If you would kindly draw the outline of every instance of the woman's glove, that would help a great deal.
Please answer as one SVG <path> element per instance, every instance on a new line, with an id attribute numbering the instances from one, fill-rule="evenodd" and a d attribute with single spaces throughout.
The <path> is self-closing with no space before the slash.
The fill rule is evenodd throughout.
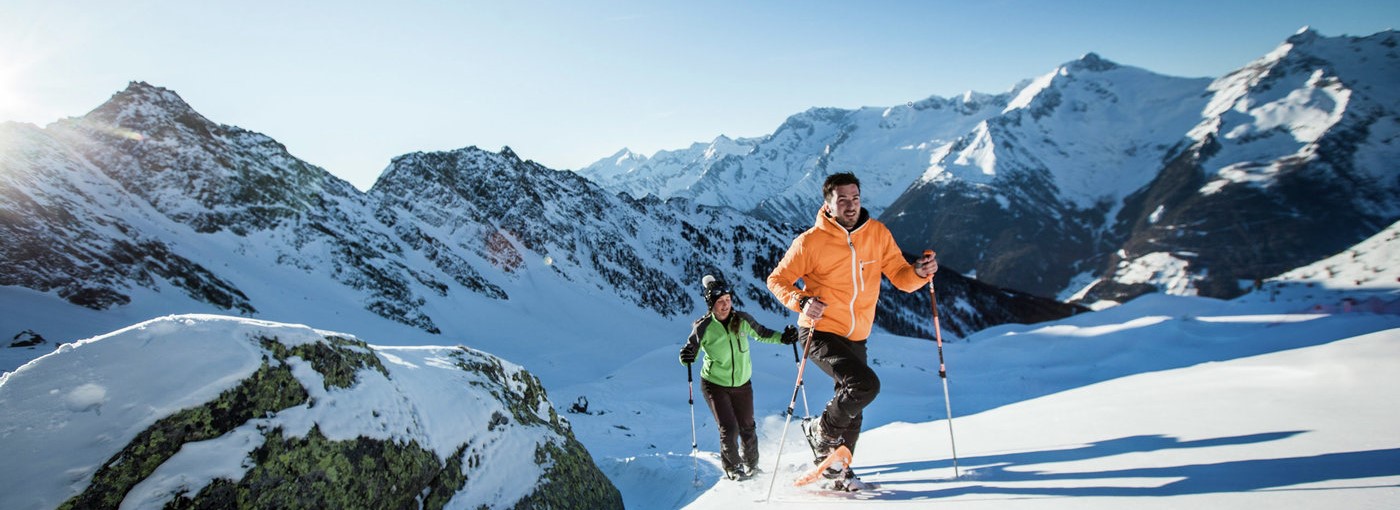
<path id="1" fill-rule="evenodd" d="M 789 325 L 785 327 L 780 340 L 782 344 L 787 345 L 796 343 L 798 339 L 798 331 L 796 327 L 792 325 Z"/>

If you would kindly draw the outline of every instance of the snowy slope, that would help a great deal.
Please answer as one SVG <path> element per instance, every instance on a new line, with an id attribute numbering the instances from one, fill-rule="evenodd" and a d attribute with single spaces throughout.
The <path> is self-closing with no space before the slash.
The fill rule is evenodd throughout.
<path id="1" fill-rule="evenodd" d="M 1400 222 L 1392 224 L 1374 236 L 1336 255 L 1290 271 L 1270 280 L 1272 282 L 1331 282 L 1342 290 L 1373 290 L 1384 291 L 1400 283 L 1400 266 L 1393 263 L 1400 259 Z"/>
<path id="2" fill-rule="evenodd" d="M 786 486 L 810 457 L 793 423 L 780 460 L 774 459 L 795 367 L 790 354 L 755 353 L 766 366 L 754 380 L 765 474 L 749 482 L 721 480 L 713 424 L 704 408 L 697 409 L 700 425 L 699 488 L 693 488 L 682 373 L 666 366 L 614 384 L 625 386 L 639 380 L 672 381 L 641 395 L 655 398 L 638 405 L 655 422 L 645 425 L 613 407 L 618 416 L 573 417 L 581 436 L 629 445 L 655 443 L 657 452 L 627 454 L 608 470 L 630 506 L 652 508 L 729 508 L 750 506 L 766 498 L 773 465 L 781 469 L 769 508 L 873 507 L 948 504 L 992 508 L 1232 508 L 1274 505 L 1290 508 L 1383 508 L 1400 496 L 1400 412 L 1386 403 L 1400 379 L 1400 315 L 1364 313 L 1311 313 L 1296 300 L 1242 300 L 1231 302 L 1192 297 L 1147 296 L 1110 310 L 1034 326 L 1000 326 L 945 346 L 960 477 L 955 478 L 934 349 L 928 342 L 881 335 L 872 339 L 871 353 L 884 390 L 866 414 L 866 430 L 857 452 L 857 474 L 881 485 L 877 491 L 842 497 Z M 817 373 L 807 387 L 814 408 L 826 400 L 828 379 Z M 602 430 L 591 422 L 625 423 L 634 437 Z M 1400 286 L 1392 285 L 1386 299 L 1400 302 Z"/>
<path id="3" fill-rule="evenodd" d="M 1284 297 L 1251 296 L 1232 302 L 1190 297 L 1147 296 L 1112 309 L 1047 324 L 996 327 L 945 346 L 961 477 L 954 479 L 932 343 L 882 334 L 871 338 L 871 358 L 886 388 L 867 413 L 867 430 L 858 453 L 858 472 L 881 489 L 851 498 L 831 498 L 778 484 L 769 506 L 801 508 L 826 505 L 899 506 L 953 501 L 992 507 L 1085 508 L 1133 506 L 1226 508 L 1278 503 L 1291 508 L 1368 507 L 1395 500 L 1400 479 L 1400 413 L 1383 403 L 1400 379 L 1400 315 L 1351 312 L 1311 313 L 1312 304 L 1338 304 L 1339 295 L 1317 296 L 1301 285 L 1282 289 Z M 652 332 L 633 329 L 590 342 L 606 342 L 610 348 L 571 351 L 568 364 L 537 362 L 530 369 L 545 378 L 574 382 L 549 389 L 558 411 L 576 394 L 590 398 L 590 414 L 563 414 L 632 508 L 745 507 L 766 496 L 768 478 L 739 483 L 720 481 L 713 423 L 697 394 L 700 456 L 690 459 L 684 367 L 674 361 L 686 326 L 679 322 Z M 112 403 L 135 391 L 147 399 L 195 399 L 228 383 L 197 383 L 247 364 L 244 354 L 210 356 L 210 349 L 256 352 L 254 346 L 203 341 L 197 331 L 274 331 L 289 345 L 313 333 L 311 329 L 191 316 L 192 333 L 148 345 L 117 358 L 120 370 L 97 379 L 73 369 L 62 379 L 46 378 L 43 387 L 62 387 L 46 412 L 63 414 L 75 426 L 116 426 L 133 416 Z M 775 451 L 795 367 L 792 352 L 778 345 L 755 349 L 756 407 L 760 416 L 764 470 L 790 476 L 806 461 L 794 423 L 780 460 Z M 395 378 L 431 367 L 441 348 L 375 348 Z M 373 385 L 324 396 L 338 404 L 318 411 L 355 414 L 374 409 L 382 392 Z M 240 469 L 237 464 L 202 456 L 167 468 L 182 483 Z M 168 320 L 127 330 L 101 341 L 64 348 L 68 358 L 106 345 L 152 338 L 150 333 L 178 329 Z M 420 413 L 472 414 L 448 389 L 401 389 L 424 400 Z M 344 433 L 381 434 L 398 429 L 389 421 L 339 420 Z M 811 370 L 806 399 L 815 409 L 831 395 L 825 377 Z M 137 377 L 146 363 L 183 369 L 169 373 L 184 385 Z M 100 458 L 116 436 L 96 445 L 56 444 L 74 455 Z M 37 397 L 48 391 L 21 389 L 22 370 L 0 384 L 3 394 Z M 1378 285 L 1369 291 L 1393 302 L 1400 298 L 1400 286 Z M 6 450 L 20 452 L 14 424 L 7 421 Z M 38 477 L 35 486 L 58 487 L 68 478 Z M 1363 262 L 1335 270 L 1339 276 L 1367 267 Z M 6 419 L 53 421 L 24 412 Z M 207 361 L 228 365 L 230 370 L 210 370 Z M 102 388 L 80 385 L 102 378 Z M 1343 282 L 1314 279 L 1319 287 Z M 611 360 L 617 349 L 630 361 Z M 75 456 L 57 460 L 88 463 Z"/>
<path id="4" fill-rule="evenodd" d="M 840 498 L 779 486 L 767 508 L 894 507 L 956 503 L 959 507 L 986 508 L 1384 508 L 1400 498 L 1400 442 L 1393 433 L 1400 421 L 1394 406 L 1381 405 L 1387 388 L 1399 383 L 1400 331 L 1392 319 L 1392 329 L 1303 348 L 1126 377 L 955 419 L 960 477 L 954 477 L 945 422 L 892 423 L 863 435 L 858 473 L 881 487 L 868 493 Z M 739 485 L 721 482 L 695 499 L 687 508 L 731 508 L 750 504 L 767 496 L 764 483 Z M 1288 316 L 1256 316 L 1237 323 L 1249 328 L 1288 327 Z M 1219 316 L 1202 319 L 1237 320 Z"/>
<path id="5" fill-rule="evenodd" d="M 781 469 L 769 508 L 921 506 L 949 503 L 990 508 L 1232 508 L 1276 505 L 1288 508 L 1387 508 L 1400 494 L 1400 411 L 1388 404 L 1400 379 L 1400 283 L 1390 274 L 1398 239 L 1390 230 L 1320 264 L 1325 270 L 1305 269 L 1233 301 L 1154 294 L 1109 309 L 1044 324 L 999 326 L 944 345 L 961 476 L 954 477 L 934 344 L 884 334 L 871 338 L 870 357 L 882 381 L 882 393 L 867 411 L 866 430 L 857 454 L 857 473 L 884 486 L 879 491 L 848 497 L 831 497 L 785 486 L 809 457 L 792 423 L 781 459 L 775 459 L 795 370 L 793 352 L 772 346 L 755 347 L 755 405 L 759 418 L 763 476 L 740 484 L 720 479 L 715 426 L 702 402 L 697 408 L 700 455 L 690 458 L 684 369 L 674 363 L 676 344 L 645 355 L 602 381 L 580 387 L 603 413 L 571 416 L 577 432 L 613 466 L 604 468 L 620 487 L 628 506 L 650 508 L 728 508 L 752 506 L 766 497 L 774 465 Z M 797 417 L 819 408 L 831 395 L 826 377 L 809 369 L 806 397 L 797 403 Z M 1375 310 L 1351 303 L 1377 303 Z"/>

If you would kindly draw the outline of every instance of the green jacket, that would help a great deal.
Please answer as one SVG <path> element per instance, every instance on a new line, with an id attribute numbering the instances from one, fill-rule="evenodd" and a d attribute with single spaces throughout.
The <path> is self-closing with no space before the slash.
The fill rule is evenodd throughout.
<path id="1" fill-rule="evenodd" d="M 728 328 L 712 314 L 708 314 L 695 322 L 685 348 L 694 349 L 697 344 L 705 353 L 701 377 L 714 384 L 727 387 L 738 387 L 748 382 L 753 374 L 748 339 L 752 338 L 765 343 L 780 344 L 782 332 L 771 330 L 757 323 L 751 315 L 734 309 L 730 315 Z"/>

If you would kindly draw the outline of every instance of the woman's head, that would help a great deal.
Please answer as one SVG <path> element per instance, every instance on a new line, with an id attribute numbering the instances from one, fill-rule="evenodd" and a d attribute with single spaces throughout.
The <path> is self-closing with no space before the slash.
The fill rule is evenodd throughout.
<path id="1" fill-rule="evenodd" d="M 732 310 L 732 290 L 724 281 L 711 275 L 706 275 L 702 280 L 702 294 L 708 310 L 718 319 L 725 320 Z"/>

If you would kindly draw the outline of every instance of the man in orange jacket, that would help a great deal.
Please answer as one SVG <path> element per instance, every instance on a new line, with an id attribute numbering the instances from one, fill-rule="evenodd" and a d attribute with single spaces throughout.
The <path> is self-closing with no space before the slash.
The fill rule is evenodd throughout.
<path id="1" fill-rule="evenodd" d="M 814 226 L 798 236 L 767 280 L 767 286 L 785 306 L 800 313 L 801 341 L 807 348 L 808 359 L 834 380 L 835 394 L 820 417 L 806 431 L 819 461 L 838 445 L 844 444 L 853 451 L 860 432 L 864 408 L 873 401 L 880 389 L 880 381 L 867 362 L 866 340 L 872 328 L 882 273 L 896 287 L 905 292 L 913 292 L 929 282 L 939 266 L 931 252 L 911 264 L 907 263 L 888 228 L 870 215 L 860 204 L 860 186 L 858 178 L 849 172 L 828 176 L 823 186 L 824 205 L 817 215 Z M 796 286 L 798 279 L 804 282 L 803 289 Z M 848 469 L 841 476 L 852 477 Z"/>

